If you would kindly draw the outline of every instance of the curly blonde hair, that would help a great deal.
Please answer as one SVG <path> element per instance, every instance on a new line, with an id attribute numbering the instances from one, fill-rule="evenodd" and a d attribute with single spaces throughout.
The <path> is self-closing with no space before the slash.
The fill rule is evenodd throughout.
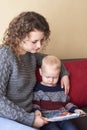
<path id="1" fill-rule="evenodd" d="M 35 12 L 24 12 L 20 14 L 12 20 L 9 24 L 9 26 L 5 32 L 3 39 L 3 43 L 10 46 L 17 55 L 18 55 L 19 52 L 18 51 L 19 44 L 32 30 L 33 32 L 35 28 L 36 29 L 40 31 L 44 32 L 44 39 L 46 42 L 49 38 L 50 32 L 49 25 L 45 18 L 41 15 Z"/>

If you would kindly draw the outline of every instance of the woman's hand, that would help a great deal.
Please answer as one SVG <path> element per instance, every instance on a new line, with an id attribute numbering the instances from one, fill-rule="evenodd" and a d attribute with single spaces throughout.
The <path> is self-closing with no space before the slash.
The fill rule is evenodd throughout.
<path id="1" fill-rule="evenodd" d="M 36 114 L 35 117 L 33 125 L 33 127 L 38 128 L 39 128 L 48 123 L 47 118 L 45 118 L 41 116 Z"/>
<path id="2" fill-rule="evenodd" d="M 39 110 L 38 110 L 35 111 L 35 116 L 40 116 L 41 118 L 42 114 Z"/>
<path id="3" fill-rule="evenodd" d="M 67 75 L 64 75 L 61 79 L 61 87 L 65 89 L 65 94 L 68 94 L 69 92 L 70 87 L 69 78 Z"/>

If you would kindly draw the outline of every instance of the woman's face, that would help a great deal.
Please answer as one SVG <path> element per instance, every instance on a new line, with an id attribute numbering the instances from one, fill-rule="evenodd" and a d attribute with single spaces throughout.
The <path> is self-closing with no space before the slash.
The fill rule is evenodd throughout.
<path id="1" fill-rule="evenodd" d="M 19 45 L 20 47 L 20 51 L 23 55 L 24 54 L 27 52 L 35 53 L 40 49 L 41 49 L 43 41 L 44 41 L 44 32 L 39 31 L 35 29 L 34 31 L 30 32 L 29 37 L 27 35 Z"/>

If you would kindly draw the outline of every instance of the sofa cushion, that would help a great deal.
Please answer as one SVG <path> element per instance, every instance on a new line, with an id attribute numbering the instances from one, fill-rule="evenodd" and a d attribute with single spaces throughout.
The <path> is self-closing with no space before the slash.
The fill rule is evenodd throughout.
<path id="1" fill-rule="evenodd" d="M 81 59 L 79 60 L 71 60 L 71 61 L 69 60 L 64 62 L 64 64 L 69 72 L 70 74 L 70 87 L 71 85 L 70 90 L 69 96 L 70 94 L 71 100 L 72 102 L 80 107 L 87 106 L 87 59 Z"/>

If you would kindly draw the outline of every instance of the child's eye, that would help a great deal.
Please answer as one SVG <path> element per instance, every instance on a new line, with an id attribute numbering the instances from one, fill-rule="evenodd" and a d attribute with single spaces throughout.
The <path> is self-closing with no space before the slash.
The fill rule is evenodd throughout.
<path id="1" fill-rule="evenodd" d="M 48 76 L 46 76 L 46 78 L 51 78 Z"/>

